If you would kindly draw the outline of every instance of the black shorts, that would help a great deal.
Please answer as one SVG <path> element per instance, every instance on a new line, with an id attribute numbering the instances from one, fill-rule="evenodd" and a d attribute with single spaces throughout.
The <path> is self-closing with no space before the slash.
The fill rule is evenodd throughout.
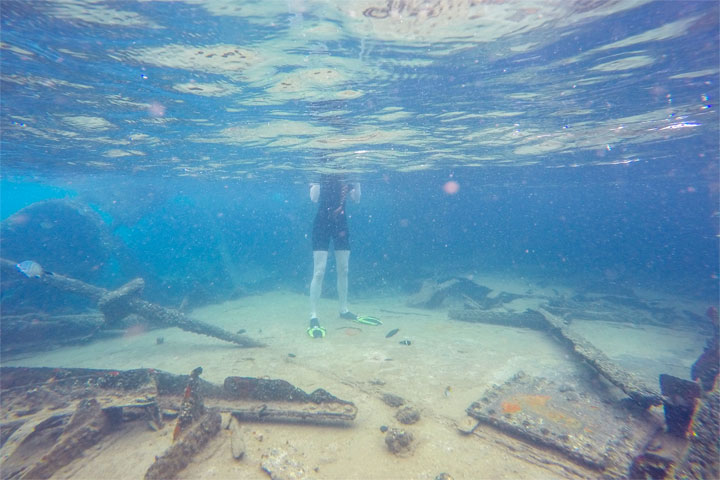
<path id="1" fill-rule="evenodd" d="M 313 251 L 328 251 L 331 238 L 333 241 L 335 250 L 350 250 L 349 239 L 349 235 L 346 216 L 342 214 L 336 216 L 331 214 L 327 215 L 319 212 L 315 219 L 313 227 L 312 238 Z"/>

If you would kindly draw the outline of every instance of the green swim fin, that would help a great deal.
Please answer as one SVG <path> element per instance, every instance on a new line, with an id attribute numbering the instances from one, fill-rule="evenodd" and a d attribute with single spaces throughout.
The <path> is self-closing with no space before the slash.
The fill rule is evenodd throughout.
<path id="1" fill-rule="evenodd" d="M 305 332 L 312 338 L 324 338 L 326 335 L 326 330 L 324 327 L 320 326 L 319 322 L 317 318 L 312 318 L 310 323 L 310 327 Z"/>
<path id="2" fill-rule="evenodd" d="M 378 326 L 383 324 L 381 320 L 375 317 L 369 316 L 358 316 L 354 321 L 358 323 L 359 323 L 372 326 Z"/>

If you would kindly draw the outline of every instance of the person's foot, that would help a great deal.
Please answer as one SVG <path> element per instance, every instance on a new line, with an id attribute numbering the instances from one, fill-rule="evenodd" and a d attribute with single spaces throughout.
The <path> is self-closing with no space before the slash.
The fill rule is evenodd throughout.
<path id="1" fill-rule="evenodd" d="M 357 320 L 357 315 L 349 311 L 344 311 L 346 312 L 341 312 L 339 315 L 341 318 L 351 320 Z"/>
<path id="2" fill-rule="evenodd" d="M 319 325 L 319 320 L 313 316 L 310 321 L 310 326 L 307 330 L 308 335 L 313 338 L 323 338 L 326 333 L 326 329 Z"/>

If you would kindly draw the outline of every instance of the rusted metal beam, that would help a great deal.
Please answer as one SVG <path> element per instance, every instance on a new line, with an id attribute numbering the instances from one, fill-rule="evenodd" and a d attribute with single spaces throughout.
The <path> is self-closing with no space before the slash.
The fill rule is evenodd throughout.
<path id="1" fill-rule="evenodd" d="M 588 364 L 602 376 L 625 393 L 638 404 L 645 408 L 663 403 L 663 399 L 660 393 L 648 387 L 638 378 L 615 363 L 600 350 L 579 334 L 571 330 L 561 319 L 541 307 L 536 310 L 528 310 L 520 314 L 512 313 L 505 314 L 485 311 L 479 309 L 451 310 L 449 314 L 450 318 L 464 321 L 505 325 L 515 327 L 525 327 L 547 332 L 580 359 Z"/>
<path id="2" fill-rule="evenodd" d="M 132 281 L 116 290 L 111 291 L 56 273 L 42 271 L 37 277 L 26 278 L 30 281 L 37 281 L 61 290 L 84 296 L 96 302 L 109 324 L 130 314 L 136 314 L 144 318 L 149 322 L 160 327 L 176 327 L 194 333 L 205 335 L 236 344 L 244 348 L 261 347 L 266 345 L 247 336 L 233 333 L 211 324 L 197 320 L 191 319 L 178 310 L 164 307 L 141 299 L 139 295 L 144 285 L 144 281 L 139 278 Z M 20 276 L 24 276 L 18 269 L 16 263 L 5 259 L 0 259 L 0 266 L 4 275 L 12 274 Z"/>

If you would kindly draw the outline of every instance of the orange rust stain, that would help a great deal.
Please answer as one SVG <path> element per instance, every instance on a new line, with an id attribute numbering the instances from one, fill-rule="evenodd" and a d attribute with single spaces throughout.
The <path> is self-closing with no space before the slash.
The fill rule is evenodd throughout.
<path id="1" fill-rule="evenodd" d="M 543 417 L 552 422 L 563 425 L 567 428 L 578 430 L 583 427 L 582 422 L 576 418 L 568 415 L 551 407 L 548 403 L 551 398 L 549 395 L 517 395 L 514 399 L 522 408 Z"/>
<path id="2" fill-rule="evenodd" d="M 578 419 L 574 417 L 555 411 L 548 411 L 545 415 L 548 419 L 556 423 L 564 425 L 565 427 L 577 430 L 581 429 L 583 426 L 582 422 Z M 586 433 L 590 433 L 590 431 L 586 429 Z"/>
<path id="3" fill-rule="evenodd" d="M 503 413 L 512 414 L 522 411 L 531 412 L 536 415 L 540 416 L 551 422 L 556 423 L 573 430 L 581 430 L 584 426 L 582 421 L 575 417 L 558 410 L 548 404 L 552 396 L 547 395 L 526 394 L 513 396 L 502 402 L 501 406 Z"/>
<path id="4" fill-rule="evenodd" d="M 513 402 L 503 401 L 501 404 L 503 412 L 506 413 L 516 413 L 522 410 L 522 407 L 517 403 Z"/>
<path id="5" fill-rule="evenodd" d="M 518 399 L 520 402 L 529 406 L 536 407 L 542 407 L 546 406 L 551 396 L 545 395 L 525 395 Z"/>

